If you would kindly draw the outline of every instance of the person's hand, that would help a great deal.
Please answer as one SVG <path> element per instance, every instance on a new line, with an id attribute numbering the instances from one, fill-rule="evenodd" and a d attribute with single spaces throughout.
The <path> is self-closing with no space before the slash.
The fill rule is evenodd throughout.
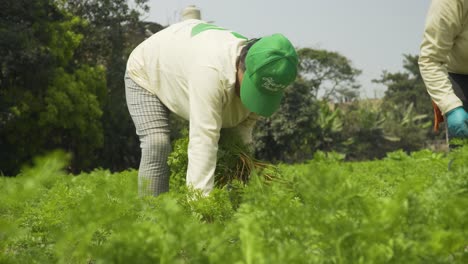
<path id="1" fill-rule="evenodd" d="M 449 137 L 453 137 L 462 138 L 468 137 L 468 114 L 462 106 L 456 108 L 451 110 L 446 114 L 447 120 L 448 129 Z"/>

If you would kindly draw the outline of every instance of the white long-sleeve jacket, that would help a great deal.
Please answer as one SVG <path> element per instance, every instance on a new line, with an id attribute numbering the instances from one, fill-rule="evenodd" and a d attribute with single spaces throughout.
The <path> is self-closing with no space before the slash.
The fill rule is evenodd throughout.
<path id="1" fill-rule="evenodd" d="M 463 74 L 468 74 L 468 0 L 432 0 L 427 17 L 422 44 L 421 45 L 419 61 L 420 69 L 423 78 L 428 91 L 434 101 L 443 113 L 445 113 L 463 104 L 455 94 L 448 76 L 448 72 Z"/>
<path id="2" fill-rule="evenodd" d="M 212 190 L 214 183 L 214 174 L 217 158 L 218 143 L 221 128 L 237 127 L 245 141 L 251 141 L 251 133 L 257 116 L 246 109 L 235 92 L 236 72 L 236 61 L 241 49 L 245 45 L 246 39 L 239 35 L 230 31 L 208 25 L 203 21 L 191 19 L 173 25 L 155 34 L 140 44 L 130 55 L 127 65 L 127 70 L 130 78 L 141 86 L 157 96 L 169 110 L 189 121 L 189 135 L 187 183 L 207 194 Z M 196 25 L 198 30 L 192 31 Z"/>

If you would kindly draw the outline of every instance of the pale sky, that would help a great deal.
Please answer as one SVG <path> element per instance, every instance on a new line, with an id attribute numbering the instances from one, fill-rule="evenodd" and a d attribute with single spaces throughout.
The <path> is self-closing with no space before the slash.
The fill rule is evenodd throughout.
<path id="1" fill-rule="evenodd" d="M 144 20 L 166 25 L 179 21 L 182 10 L 189 5 L 196 5 L 201 11 L 202 19 L 232 30 L 251 38 L 278 33 L 285 34 L 297 48 L 305 47 L 325 49 L 338 52 L 351 60 L 353 66 L 363 71 L 359 81 L 362 86 L 361 97 L 383 96 L 385 88 L 370 81 L 380 77 L 383 70 L 394 72 L 402 70 L 403 54 L 418 54 L 422 36 L 426 14 L 431 0 L 273 0 L 240 0 L 230 1 L 186 0 L 149 0 L 150 11 Z"/>

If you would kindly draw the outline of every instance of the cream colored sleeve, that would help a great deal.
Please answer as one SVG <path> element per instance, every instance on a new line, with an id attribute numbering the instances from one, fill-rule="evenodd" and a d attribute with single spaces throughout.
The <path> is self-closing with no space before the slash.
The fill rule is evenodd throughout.
<path id="1" fill-rule="evenodd" d="M 419 63 L 421 73 L 429 94 L 444 114 L 456 107 L 461 106 L 462 102 L 455 94 L 448 76 L 446 65 L 448 56 L 452 48 L 455 39 L 462 27 L 462 14 L 461 1 L 457 0 L 433 0 L 430 6 L 425 25 L 423 40 L 421 45 Z"/>
<path id="2" fill-rule="evenodd" d="M 221 116 L 222 106 L 222 94 L 219 85 L 221 85 L 219 77 L 218 71 L 212 68 L 206 67 L 201 67 L 189 75 L 189 91 L 190 113 L 188 157 L 187 184 L 201 190 L 206 195 L 214 188 L 214 175 L 217 159 L 218 144 L 222 122 Z"/>

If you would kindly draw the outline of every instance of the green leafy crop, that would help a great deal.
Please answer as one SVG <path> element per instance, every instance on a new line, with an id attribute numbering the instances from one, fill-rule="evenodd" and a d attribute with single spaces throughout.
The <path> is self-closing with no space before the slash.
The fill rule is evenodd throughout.
<path id="1" fill-rule="evenodd" d="M 14 178 L 0 178 L 0 263 L 468 263 L 468 147 L 457 149 L 446 155 L 425 150 L 409 154 L 402 152 L 389 153 L 383 160 L 360 162 L 345 162 L 340 154 L 318 153 L 310 162 L 294 165 L 281 165 L 275 169 L 277 180 L 266 181 L 262 170 L 253 170 L 247 183 L 236 181 L 216 189 L 207 197 L 181 186 L 157 197 L 137 197 L 137 172 L 132 170 L 113 174 L 104 170 L 73 176 L 65 174 L 62 169 L 69 161 L 64 153 L 55 153 L 37 161 L 35 165 Z M 235 196 L 230 188 L 237 188 Z"/>
<path id="2" fill-rule="evenodd" d="M 234 130 L 222 130 L 219 145 L 217 156 L 217 164 L 215 172 L 215 186 L 221 188 L 225 187 L 230 188 L 236 188 L 237 185 L 247 183 L 253 170 L 262 171 L 262 176 L 266 181 L 270 181 L 276 179 L 277 170 L 275 166 L 258 160 L 254 158 L 252 152 L 247 145 L 243 143 L 239 135 Z M 186 174 L 188 162 L 187 150 L 189 142 L 188 132 L 186 130 L 182 132 L 182 137 L 175 141 L 173 145 L 173 150 L 168 159 L 168 163 L 171 169 L 170 188 L 183 188 L 186 183 Z"/>

